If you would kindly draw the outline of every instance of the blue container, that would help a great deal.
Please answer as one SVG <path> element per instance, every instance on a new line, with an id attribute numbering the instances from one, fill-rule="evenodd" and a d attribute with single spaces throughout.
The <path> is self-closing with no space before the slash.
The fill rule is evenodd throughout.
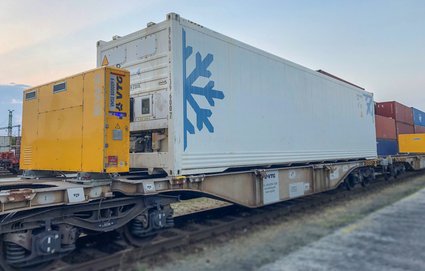
<path id="1" fill-rule="evenodd" d="M 413 115 L 413 119 L 414 125 L 421 126 L 425 126 L 425 112 L 422 111 L 412 107 Z"/>
<path id="2" fill-rule="evenodd" d="M 397 140 L 379 139 L 377 139 L 377 150 L 378 156 L 383 156 L 394 155 L 398 154 L 398 144 Z"/>

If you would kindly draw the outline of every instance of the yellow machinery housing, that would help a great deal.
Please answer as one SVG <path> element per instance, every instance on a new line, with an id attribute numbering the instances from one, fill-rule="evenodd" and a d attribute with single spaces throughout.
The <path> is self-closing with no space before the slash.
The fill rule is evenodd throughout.
<path id="1" fill-rule="evenodd" d="M 75 75 L 50 83 L 25 90 L 23 99 L 22 142 L 21 149 L 20 168 L 26 170 L 46 170 L 76 172 L 104 172 L 109 173 L 129 171 L 129 84 L 130 76 L 128 71 L 111 67 L 103 67 Z"/>
<path id="2" fill-rule="evenodd" d="M 398 136 L 399 148 L 399 152 L 402 153 L 425 153 L 425 134 L 402 134 Z"/>

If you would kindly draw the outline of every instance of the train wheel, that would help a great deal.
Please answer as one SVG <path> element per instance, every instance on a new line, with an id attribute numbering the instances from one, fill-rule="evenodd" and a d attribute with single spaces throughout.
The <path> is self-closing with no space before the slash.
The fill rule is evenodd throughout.
<path id="1" fill-rule="evenodd" d="M 122 237 L 130 244 L 138 247 L 142 247 L 149 243 L 153 238 L 157 236 L 157 233 L 166 228 L 172 227 L 174 225 L 172 216 L 173 212 L 170 206 L 164 206 L 162 207 L 158 206 L 145 211 L 139 215 L 124 226 L 120 230 Z"/>
<path id="2" fill-rule="evenodd" d="M 351 190 L 355 187 L 356 183 L 356 179 L 353 175 L 349 175 L 345 180 L 344 183 L 347 190 Z"/>
<path id="3" fill-rule="evenodd" d="M 6 261 L 6 257 L 5 248 L 3 240 L 3 238 L 0 238 L 0 270 L 4 271 L 8 271 L 13 270 Z"/>
<path id="4" fill-rule="evenodd" d="M 374 169 L 370 168 L 367 168 L 361 171 L 361 183 L 362 187 L 367 187 L 371 182 L 375 180 L 375 173 Z"/>
<path id="5" fill-rule="evenodd" d="M 389 181 L 391 176 L 390 175 L 389 173 L 385 172 L 384 175 L 384 179 L 385 181 Z"/>
<path id="6" fill-rule="evenodd" d="M 26 252 L 24 248 L 16 244 L 10 242 L 4 241 L 3 235 L 0 239 L 0 267 L 2 271 L 16 270 L 10 263 L 10 261 L 17 260 L 21 258 L 25 257 Z"/>
<path id="7" fill-rule="evenodd" d="M 48 261 L 31 265 L 25 266 L 27 265 L 16 265 L 9 263 L 14 261 L 18 261 L 26 256 L 27 252 L 24 248 L 16 244 L 8 242 L 5 242 L 1 239 L 0 250 L 1 251 L 0 258 L 0 270 L 5 271 L 21 270 L 22 271 L 44 270 L 54 261 Z"/>
<path id="8" fill-rule="evenodd" d="M 366 187 L 369 186 L 370 183 L 375 179 L 374 176 L 370 176 L 366 177 L 363 177 L 363 179 L 361 183 L 362 187 Z"/>
<path id="9" fill-rule="evenodd" d="M 151 242 L 157 235 L 155 232 L 145 232 L 145 230 L 141 224 L 137 221 L 132 220 L 131 222 L 120 229 L 119 232 L 125 241 L 129 244 L 137 247 L 141 247 L 145 246 Z"/>

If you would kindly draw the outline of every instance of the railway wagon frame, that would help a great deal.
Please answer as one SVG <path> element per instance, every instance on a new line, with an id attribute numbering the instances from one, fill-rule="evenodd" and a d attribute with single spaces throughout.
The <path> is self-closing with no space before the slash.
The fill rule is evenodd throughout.
<path id="1" fill-rule="evenodd" d="M 425 156 L 398 156 L 398 157 L 367 160 L 332 162 L 298 165 L 283 165 L 279 167 L 255 169 L 235 172 L 172 177 L 155 178 L 144 176 L 119 176 L 112 179 L 106 175 L 89 176 L 84 174 L 66 178 L 62 176 L 52 177 L 34 176 L 17 180 L 0 182 L 1 223 L 0 228 L 0 245 L 3 252 L 0 262 L 2 269 L 27 267 L 61 258 L 76 248 L 76 241 L 81 234 L 94 234 L 115 231 L 122 235 L 131 245 L 142 246 L 148 237 L 154 235 L 159 231 L 173 226 L 172 211 L 170 204 L 179 200 L 179 196 L 198 194 L 229 201 L 244 206 L 252 208 L 331 190 L 343 185 L 350 189 L 359 184 L 365 186 L 379 174 L 396 177 L 406 170 L 419 170 L 425 168 Z"/>

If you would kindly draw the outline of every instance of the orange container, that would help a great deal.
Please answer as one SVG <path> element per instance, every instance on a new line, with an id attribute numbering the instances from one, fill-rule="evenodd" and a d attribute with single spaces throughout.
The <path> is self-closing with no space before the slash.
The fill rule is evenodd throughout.
<path id="1" fill-rule="evenodd" d="M 387 117 L 376 115 L 375 114 L 375 119 L 376 137 L 379 139 L 390 139 L 395 140 L 397 139 L 396 128 L 396 122 L 394 119 Z"/>

